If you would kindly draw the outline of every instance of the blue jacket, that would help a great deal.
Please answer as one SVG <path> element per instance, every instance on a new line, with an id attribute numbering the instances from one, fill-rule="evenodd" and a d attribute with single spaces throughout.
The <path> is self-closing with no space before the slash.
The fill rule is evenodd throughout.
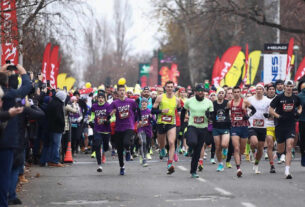
<path id="1" fill-rule="evenodd" d="M 22 84 L 20 88 L 18 89 L 14 89 L 4 88 L 4 97 L 2 98 L 3 102 L 3 110 L 6 111 L 10 108 L 15 106 L 16 102 L 15 99 L 18 97 L 22 98 L 24 97 L 31 91 L 32 87 L 30 79 L 28 75 L 24 74 L 23 76 L 22 74 Z M 11 149 L 18 148 L 19 144 L 18 143 L 19 138 L 18 129 L 18 116 L 15 116 L 9 120 L 5 129 L 4 130 L 3 135 L 0 139 L 0 149 Z"/>
<path id="2" fill-rule="evenodd" d="M 298 94 L 298 98 L 299 97 L 301 102 L 300 103 L 301 106 L 303 107 L 302 110 L 301 116 L 299 117 L 299 121 L 304 121 L 305 123 L 305 88 Z"/>

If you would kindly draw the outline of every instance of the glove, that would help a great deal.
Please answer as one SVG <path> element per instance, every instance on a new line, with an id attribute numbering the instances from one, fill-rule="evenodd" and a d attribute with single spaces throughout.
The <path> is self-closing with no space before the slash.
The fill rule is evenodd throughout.
<path id="1" fill-rule="evenodd" d="M 106 125 L 110 125 L 110 121 L 108 120 L 106 121 L 104 121 L 103 124 Z"/>
<path id="2" fill-rule="evenodd" d="M 246 114 L 243 116 L 243 120 L 249 120 L 249 118 L 250 118 L 248 114 Z"/>
<path id="3" fill-rule="evenodd" d="M 262 115 L 266 118 L 270 118 L 270 114 L 269 113 L 265 113 Z"/>
<path id="4" fill-rule="evenodd" d="M 280 116 L 278 119 L 282 121 L 283 121 L 287 119 L 287 116 L 281 115 Z"/>
<path id="5" fill-rule="evenodd" d="M 89 126 L 92 128 L 94 128 L 94 123 L 93 122 L 89 122 Z"/>
<path id="6" fill-rule="evenodd" d="M 299 114 L 297 110 L 294 112 L 294 116 L 296 119 L 300 119 L 299 118 L 301 114 Z"/>

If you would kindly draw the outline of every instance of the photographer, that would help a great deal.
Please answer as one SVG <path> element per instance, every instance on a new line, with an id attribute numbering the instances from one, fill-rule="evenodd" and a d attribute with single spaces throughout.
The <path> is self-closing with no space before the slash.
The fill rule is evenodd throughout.
<path id="1" fill-rule="evenodd" d="M 0 206 L 7 206 L 7 196 L 13 161 L 13 150 L 18 147 L 18 122 L 17 117 L 12 117 L 7 123 L 1 135 L 0 142 L 0 196 Z M 3 99 L 3 110 L 6 111 L 15 106 L 16 103 L 15 98 L 19 97 L 23 98 L 29 93 L 32 87 L 30 80 L 25 69 L 21 65 L 17 65 L 16 68 L 22 79 L 22 86 L 18 89 L 14 89 L 9 87 L 9 78 L 11 82 L 18 82 L 17 78 L 13 71 L 6 70 L 12 66 L 8 64 L 2 66 L 0 73 L 0 85 L 3 89 L 4 93 Z M 19 110 L 22 112 L 22 109 Z"/>

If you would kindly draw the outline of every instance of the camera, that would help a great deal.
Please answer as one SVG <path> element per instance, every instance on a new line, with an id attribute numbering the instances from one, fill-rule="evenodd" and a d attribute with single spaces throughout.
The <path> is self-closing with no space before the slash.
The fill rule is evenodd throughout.
<path id="1" fill-rule="evenodd" d="M 9 64 L 9 67 L 8 65 L 7 70 L 12 71 L 17 70 L 17 67 L 15 65 L 11 64 L 11 61 L 10 60 L 6 60 L 6 64 Z"/>

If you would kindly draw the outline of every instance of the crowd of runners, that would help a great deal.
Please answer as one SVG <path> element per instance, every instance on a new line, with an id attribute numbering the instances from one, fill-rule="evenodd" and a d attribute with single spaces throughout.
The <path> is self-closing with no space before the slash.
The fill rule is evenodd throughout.
<path id="1" fill-rule="evenodd" d="M 22 204 L 16 195 L 16 188 L 18 181 L 24 183 L 28 182 L 24 175 L 24 165 L 37 164 L 43 167 L 64 167 L 65 156 L 71 145 L 73 158 L 77 157 L 78 153 L 82 152 L 89 155 L 97 161 L 97 172 L 102 173 L 107 150 L 113 157 L 117 156 L 119 161 L 119 175 L 125 175 L 125 162 L 138 157 L 143 167 L 147 167 L 152 158 L 152 154 L 157 152 L 160 160 L 167 159 L 166 174 L 173 174 L 175 170 L 174 163 L 179 161 L 179 156 L 186 156 L 191 157 L 190 175 L 194 178 L 199 178 L 197 171 L 202 171 L 204 167 L 203 162 L 207 155 L 205 149 L 210 148 L 210 163 L 217 164 L 214 171 L 221 172 L 226 168 L 232 168 L 231 162 L 232 154 L 235 161 L 237 177 L 242 177 L 242 158 L 253 162 L 253 171 L 257 174 L 261 173 L 259 164 L 262 159 L 270 160 L 270 173 L 277 173 L 274 162 L 285 163 L 285 170 L 284 174 L 287 179 L 293 179 L 290 167 L 298 145 L 301 153 L 301 165 L 305 167 L 305 111 L 301 110 L 305 103 L 305 80 L 297 84 L 290 80 L 267 84 L 259 83 L 254 86 L 235 87 L 231 88 L 226 86 L 216 88 L 207 84 L 198 84 L 193 87 L 184 88 L 176 85 L 171 81 L 166 82 L 163 87 L 145 87 L 139 92 L 134 92 L 123 85 L 99 87 L 88 94 L 84 94 L 79 90 L 67 91 L 50 88 L 42 82 L 41 75 L 34 77 L 32 72 L 26 72 L 22 65 L 17 66 L 22 82 L 18 81 L 18 75 L 7 72 L 7 65 L 3 65 L 0 74 L 0 85 L 4 91 L 0 90 L 1 105 L 0 174 L 1 190 L 0 201 L 3 206 L 10 204 Z"/>

